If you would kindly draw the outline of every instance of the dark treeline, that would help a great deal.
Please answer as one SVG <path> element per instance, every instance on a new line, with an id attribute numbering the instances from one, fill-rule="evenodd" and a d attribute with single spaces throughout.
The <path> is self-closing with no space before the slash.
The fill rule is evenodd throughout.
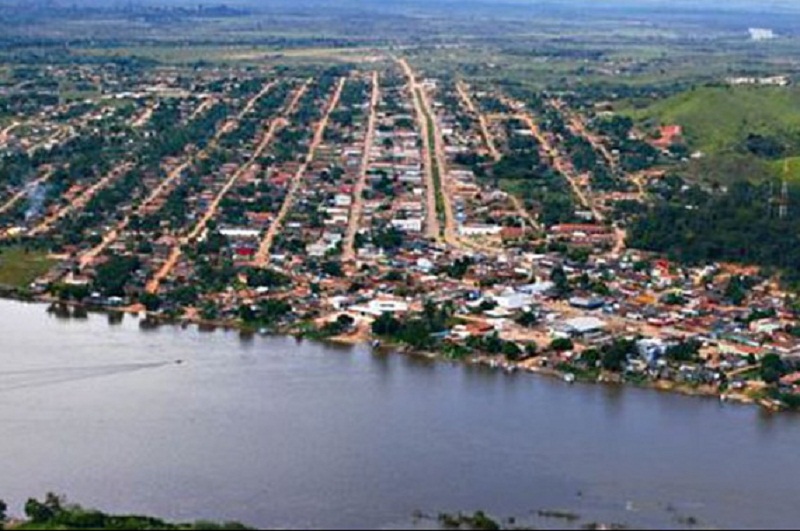
<path id="1" fill-rule="evenodd" d="M 684 187 L 680 179 L 673 179 L 662 186 L 661 200 L 635 215 L 629 229 L 629 246 L 666 254 L 675 259 L 690 263 L 722 261 L 757 265 L 781 270 L 786 281 L 796 284 L 800 279 L 800 197 L 795 193 L 790 194 L 787 216 L 782 220 L 779 215 L 779 186 L 764 183 L 757 185 L 746 182 L 735 183 L 725 192 L 709 192 L 696 187 Z"/>

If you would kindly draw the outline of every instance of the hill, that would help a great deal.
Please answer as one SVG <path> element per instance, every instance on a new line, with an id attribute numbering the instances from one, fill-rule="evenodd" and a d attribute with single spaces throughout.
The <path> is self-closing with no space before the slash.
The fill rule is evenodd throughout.
<path id="1" fill-rule="evenodd" d="M 749 135 L 759 135 L 776 141 L 783 146 L 786 155 L 800 155 L 800 87 L 702 87 L 665 99 L 643 109 L 631 110 L 626 113 L 642 124 L 678 124 L 683 127 L 686 140 L 691 149 L 713 155 L 724 152 L 745 150 Z"/>

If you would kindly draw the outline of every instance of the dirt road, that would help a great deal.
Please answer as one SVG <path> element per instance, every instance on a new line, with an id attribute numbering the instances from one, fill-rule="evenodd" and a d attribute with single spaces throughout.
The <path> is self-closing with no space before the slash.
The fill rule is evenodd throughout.
<path id="1" fill-rule="evenodd" d="M 553 167 L 564 176 L 582 207 L 590 210 L 595 218 L 600 222 L 604 221 L 605 217 L 590 200 L 580 185 L 571 164 L 566 158 L 566 156 L 551 143 L 541 131 L 531 116 L 526 113 L 520 113 L 516 117 L 525 123 L 544 150 L 553 160 Z"/>
<path id="2" fill-rule="evenodd" d="M 216 132 L 205 149 L 189 157 L 182 163 L 173 169 L 161 183 L 141 202 L 136 211 L 136 215 L 140 216 L 151 204 L 157 200 L 175 184 L 186 170 L 199 159 L 205 157 L 218 144 L 222 137 L 230 131 L 230 121 L 226 121 Z M 106 232 L 99 244 L 79 256 L 78 261 L 80 269 L 84 269 L 106 250 L 122 233 L 130 224 L 131 216 L 127 216 L 113 228 Z M 214 102 L 206 99 L 192 115 L 197 115 L 203 107 L 207 108 Z M 238 121 L 243 117 L 247 106 L 237 116 Z M 252 98 L 257 99 L 264 95 L 263 91 Z"/>
<path id="3" fill-rule="evenodd" d="M 426 196 L 426 234 L 428 238 L 439 241 L 441 237 L 437 209 L 436 188 L 433 170 L 433 148 L 430 141 L 432 135 L 429 132 L 427 121 L 419 96 L 420 89 L 414 73 L 405 59 L 396 59 L 406 77 L 417 117 L 417 121 L 424 148 L 424 169 Z"/>
<path id="4" fill-rule="evenodd" d="M 26 197 L 30 189 L 45 183 L 53 174 L 53 170 L 49 169 L 45 171 L 45 173 L 36 179 L 26 184 L 22 189 L 17 192 L 4 203 L 0 207 L 0 215 L 4 214 L 14 207 L 19 201 Z"/>
<path id="5" fill-rule="evenodd" d="M 500 160 L 501 156 L 494 143 L 493 138 L 489 132 L 488 127 L 487 118 L 475 105 L 469 93 L 469 88 L 464 81 L 458 81 L 456 84 L 457 91 L 463 103 L 473 115 L 477 118 L 483 139 L 491 158 L 496 162 Z"/>
<path id="6" fill-rule="evenodd" d="M 308 86 L 308 82 L 297 90 L 290 104 L 281 112 L 279 117 L 271 121 L 269 127 L 253 153 L 246 163 L 241 166 L 226 182 L 216 195 L 208 208 L 189 233 L 182 238 L 171 250 L 167 260 L 148 283 L 146 287 L 146 292 L 152 294 L 158 293 L 161 282 L 169 276 L 180 260 L 183 246 L 193 242 L 204 235 L 209 222 L 215 217 L 222 201 L 242 176 L 251 170 L 268 148 L 278 131 L 288 125 L 287 116 L 296 109 L 297 104 Z M 243 113 L 251 112 L 246 107 Z M 251 111 L 252 106 L 248 106 Z M 266 93 L 262 91 L 262 95 Z"/>
<path id="7" fill-rule="evenodd" d="M 133 163 L 127 162 L 115 168 L 104 177 L 88 188 L 81 194 L 76 197 L 68 204 L 47 217 L 38 225 L 28 232 L 28 236 L 34 237 L 47 232 L 60 220 L 75 211 L 83 209 L 97 193 L 109 185 L 115 180 L 123 175 L 133 167 Z"/>
<path id="8" fill-rule="evenodd" d="M 142 114 L 137 117 L 132 123 L 131 126 L 134 128 L 140 128 L 145 126 L 149 122 L 155 111 L 156 105 L 149 105 Z"/>
<path id="9" fill-rule="evenodd" d="M 377 111 L 380 95 L 379 77 L 377 72 L 372 73 L 372 90 L 367 130 L 364 141 L 363 155 L 358 179 L 352 195 L 353 200 L 346 235 L 344 241 L 342 257 L 342 262 L 352 262 L 355 258 L 355 239 L 361 219 L 363 210 L 363 193 L 366 185 L 367 173 L 369 169 L 370 155 L 373 145 Z"/>
<path id="10" fill-rule="evenodd" d="M 13 130 L 22 124 L 19 122 L 13 122 L 8 126 L 1 131 L 0 132 L 0 147 L 6 144 L 8 140 L 8 137 Z"/>
<path id="11" fill-rule="evenodd" d="M 346 81 L 343 76 L 339 81 L 323 117 L 318 124 L 312 141 L 305 159 L 293 178 L 286 196 L 278 214 L 271 224 L 261 244 L 254 260 L 254 265 L 261 268 L 266 267 L 269 262 L 270 254 L 276 235 L 289 211 L 293 206 L 295 197 L 302 183 L 303 177 L 314 157 L 317 149 L 322 142 L 332 112 L 337 107 Z"/>

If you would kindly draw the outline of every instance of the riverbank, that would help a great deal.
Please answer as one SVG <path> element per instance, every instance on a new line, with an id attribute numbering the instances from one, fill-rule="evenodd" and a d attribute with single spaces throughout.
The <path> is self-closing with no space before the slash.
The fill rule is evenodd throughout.
<path id="1" fill-rule="evenodd" d="M 404 344 L 377 338 L 364 326 L 357 326 L 352 333 L 327 336 L 318 328 L 291 326 L 258 329 L 235 320 L 203 320 L 198 312 L 190 312 L 187 316 L 176 318 L 148 312 L 140 305 L 116 308 L 95 307 L 68 301 L 62 301 L 45 297 L 26 299 L 20 297 L 13 300 L 50 304 L 47 311 L 66 318 L 85 318 L 87 312 L 109 315 L 110 320 L 121 319 L 125 314 L 139 319 L 139 328 L 150 329 L 161 326 L 178 326 L 185 329 L 189 326 L 196 326 L 201 332 L 212 332 L 217 330 L 236 331 L 244 338 L 260 335 L 282 335 L 328 344 L 351 346 L 370 345 L 373 349 L 383 353 L 422 357 L 432 360 L 484 366 L 508 373 L 526 373 L 563 381 L 568 384 L 584 384 L 632 387 L 686 396 L 717 399 L 722 402 L 750 406 L 757 406 L 768 412 L 794 411 L 777 401 L 764 397 L 754 397 L 742 392 L 721 392 L 718 387 L 711 385 L 696 385 L 661 379 L 657 380 L 642 379 L 630 380 L 619 374 L 601 371 L 595 376 L 589 377 L 577 371 L 563 370 L 543 365 L 540 359 L 535 357 L 519 361 L 511 361 L 503 357 L 476 354 L 460 357 L 449 356 L 444 351 L 418 350 Z"/>

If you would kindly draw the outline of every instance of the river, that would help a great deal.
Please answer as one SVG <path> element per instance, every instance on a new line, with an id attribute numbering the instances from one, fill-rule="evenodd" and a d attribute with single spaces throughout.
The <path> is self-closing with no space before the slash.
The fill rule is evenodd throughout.
<path id="1" fill-rule="evenodd" d="M 92 315 L 86 320 L 63 319 L 47 314 L 43 306 L 0 301 L 0 494 L 17 512 L 26 498 L 54 491 L 82 504 L 116 512 L 146 513 L 176 520 L 231 519 L 259 527 L 399 527 L 413 525 L 412 514 L 483 510 L 541 527 L 566 525 L 561 521 L 536 518 L 536 510 L 564 509 L 582 516 L 576 526 L 595 521 L 654 527 L 681 527 L 690 516 L 706 527 L 796 527 L 800 519 L 796 488 L 800 483 L 800 416 L 770 415 L 754 408 L 639 389 L 569 384 L 526 374 L 509 375 L 488 369 L 371 352 L 368 347 L 334 347 L 282 337 L 258 337 L 245 341 L 235 332 L 206 332 L 169 326 L 143 331 L 133 317 L 113 326 L 104 315 Z"/>

